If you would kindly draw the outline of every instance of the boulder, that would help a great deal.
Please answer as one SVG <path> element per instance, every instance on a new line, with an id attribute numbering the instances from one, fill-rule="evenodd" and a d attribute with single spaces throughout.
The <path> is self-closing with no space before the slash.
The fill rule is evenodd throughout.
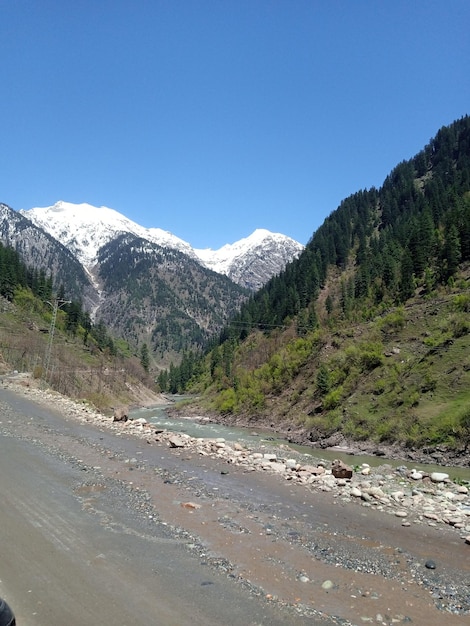
<path id="1" fill-rule="evenodd" d="M 125 406 L 120 406 L 122 407 L 118 407 L 114 408 L 113 419 L 113 421 L 122 421 L 126 422 L 129 418 L 129 407 Z"/>
<path id="2" fill-rule="evenodd" d="M 181 448 L 185 447 L 186 443 L 182 437 L 176 435 L 172 435 L 168 440 L 169 447 L 174 448 Z"/>
<path id="3" fill-rule="evenodd" d="M 445 482 L 445 481 L 449 479 L 449 474 L 441 472 L 433 472 L 431 475 L 431 481 L 435 483 Z"/>
<path id="4" fill-rule="evenodd" d="M 298 470 L 299 473 L 306 473 L 311 474 L 317 476 L 323 475 L 325 472 L 325 468 L 322 466 L 307 465 L 309 464 L 305 465 L 301 465 Z"/>
<path id="5" fill-rule="evenodd" d="M 353 474 L 353 469 L 342 461 L 337 459 L 332 462 L 332 473 L 335 478 L 347 479 L 351 479 Z"/>

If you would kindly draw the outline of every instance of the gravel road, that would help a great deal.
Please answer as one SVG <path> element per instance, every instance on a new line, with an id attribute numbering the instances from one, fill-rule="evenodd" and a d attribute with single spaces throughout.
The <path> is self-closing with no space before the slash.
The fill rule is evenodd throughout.
<path id="1" fill-rule="evenodd" d="M 118 626 L 261 625 L 409 624 L 432 626 L 467 624 L 470 611 L 470 550 L 451 531 L 424 526 L 402 527 L 399 519 L 353 504 L 344 504 L 327 493 L 310 493 L 272 475 L 227 465 L 217 458 L 205 457 L 80 421 L 50 405 L 36 402 L 15 388 L 0 388 L 0 593 L 14 609 L 19 626 L 87 626 L 93 624 Z M 424 566 L 432 560 L 433 570 Z"/>

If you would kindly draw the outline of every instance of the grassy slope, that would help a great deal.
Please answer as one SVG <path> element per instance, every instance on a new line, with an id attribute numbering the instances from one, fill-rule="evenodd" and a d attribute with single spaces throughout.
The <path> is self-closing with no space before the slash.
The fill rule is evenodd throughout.
<path id="1" fill-rule="evenodd" d="M 98 350 L 90 337 L 85 347 L 82 334 L 72 337 L 61 330 L 61 316 L 59 311 L 51 352 L 50 373 L 46 384 L 66 396 L 88 402 L 105 413 L 111 413 L 113 407 L 124 405 L 139 405 L 157 403 L 161 399 L 152 387 L 150 378 L 146 375 L 139 363 L 138 359 L 129 355 L 112 356 L 106 351 Z M 31 373 L 31 384 L 44 384 L 44 363 L 49 337 L 50 312 L 41 311 L 40 303 L 33 299 L 26 310 L 0 298 L 0 376 L 14 370 Z"/>
<path id="2" fill-rule="evenodd" d="M 349 322 L 336 317 L 325 318 L 319 330 L 298 338 L 293 327 L 269 337 L 258 331 L 239 348 L 234 368 L 209 388 L 202 400 L 203 407 L 223 415 L 226 420 L 271 427 L 279 431 L 297 433 L 297 440 L 321 441 L 339 433 L 348 439 L 358 441 L 364 440 L 422 448 L 439 444 L 461 449 L 470 442 L 470 318 L 469 273 L 467 268 L 456 288 L 444 290 L 427 297 L 417 296 L 402 308 L 393 308 L 364 322 Z M 469 301 L 464 309 L 458 299 L 462 296 Z M 324 375 L 321 383 L 320 369 Z"/>

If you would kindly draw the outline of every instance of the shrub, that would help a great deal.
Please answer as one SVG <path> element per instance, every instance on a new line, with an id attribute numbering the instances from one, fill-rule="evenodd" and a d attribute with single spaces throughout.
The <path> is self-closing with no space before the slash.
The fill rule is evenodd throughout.
<path id="1" fill-rule="evenodd" d="M 374 386 L 373 393 L 375 395 L 380 395 L 384 393 L 386 389 L 386 384 L 384 380 L 382 379 L 378 379 L 380 380 L 377 380 Z"/>
<path id="2" fill-rule="evenodd" d="M 38 379 L 42 378 L 44 371 L 42 365 L 35 365 L 33 371 L 33 377 L 34 379 Z"/>
<path id="3" fill-rule="evenodd" d="M 470 407 L 466 405 L 462 410 L 458 418 L 458 420 L 461 431 L 462 440 L 466 443 L 470 442 Z"/>
<path id="4" fill-rule="evenodd" d="M 430 373 L 427 372 L 425 375 L 424 380 L 421 386 L 421 392 L 424 393 L 428 392 L 433 391 L 436 389 L 437 385 L 437 381 L 432 377 Z"/>
<path id="5" fill-rule="evenodd" d="M 215 403 L 216 409 L 225 414 L 234 412 L 236 405 L 236 394 L 233 388 L 223 390 L 217 397 Z"/>
<path id="6" fill-rule="evenodd" d="M 361 363 L 363 367 L 367 370 L 371 370 L 383 364 L 384 357 L 382 348 L 381 344 L 375 343 L 370 343 L 361 347 Z"/>
<path id="7" fill-rule="evenodd" d="M 342 397 L 343 392 L 343 388 L 344 387 L 340 386 L 335 389 L 329 392 L 325 397 L 323 401 L 323 408 L 326 410 L 330 410 L 336 408 L 340 404 Z"/>
<path id="8" fill-rule="evenodd" d="M 394 311 L 385 316 L 379 323 L 379 327 L 381 331 L 385 333 L 389 333 L 397 331 L 401 329 L 405 326 L 406 321 L 405 314 L 403 307 L 399 307 Z"/>
<path id="9" fill-rule="evenodd" d="M 452 305 L 455 311 L 464 312 L 470 312 L 470 294 L 459 294 L 454 297 L 452 301 Z"/>
<path id="10" fill-rule="evenodd" d="M 449 330 L 454 338 L 458 338 L 464 336 L 470 332 L 470 320 L 467 315 L 461 314 L 455 314 L 450 317 L 449 322 Z"/>

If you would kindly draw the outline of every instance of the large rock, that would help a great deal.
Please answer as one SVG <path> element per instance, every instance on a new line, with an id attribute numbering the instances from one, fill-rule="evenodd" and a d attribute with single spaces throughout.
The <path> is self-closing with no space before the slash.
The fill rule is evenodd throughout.
<path id="1" fill-rule="evenodd" d="M 431 481 L 437 483 L 444 482 L 449 479 L 449 474 L 442 472 L 433 472 L 431 475 Z"/>
<path id="2" fill-rule="evenodd" d="M 351 479 L 353 474 L 352 468 L 340 460 L 336 459 L 332 463 L 332 473 L 335 478 L 347 479 Z"/>
<path id="3" fill-rule="evenodd" d="M 120 406 L 122 407 L 118 407 L 114 408 L 113 421 L 122 421 L 126 422 L 129 418 L 129 407 L 125 406 Z"/>
<path id="4" fill-rule="evenodd" d="M 170 447 L 173 448 L 182 448 L 186 446 L 186 442 L 182 437 L 175 435 L 174 435 L 169 438 L 168 442 Z"/>

